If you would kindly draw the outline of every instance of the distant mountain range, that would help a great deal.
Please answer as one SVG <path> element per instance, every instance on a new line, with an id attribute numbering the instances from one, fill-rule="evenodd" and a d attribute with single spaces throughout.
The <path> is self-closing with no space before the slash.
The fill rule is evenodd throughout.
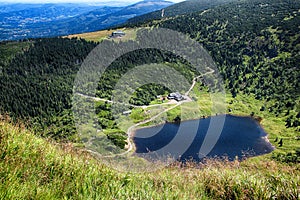
<path id="1" fill-rule="evenodd" d="M 29 38 L 45 37 L 67 35 L 77 33 L 89 32 L 108 28 L 114 25 L 123 23 L 129 19 L 147 13 L 164 8 L 173 4 L 172 2 L 167 1 L 149 0 L 145 0 L 129 6 L 121 7 L 116 7 L 102 6 L 83 4 L 5 4 L 0 6 L 0 40 L 15 40 Z"/>

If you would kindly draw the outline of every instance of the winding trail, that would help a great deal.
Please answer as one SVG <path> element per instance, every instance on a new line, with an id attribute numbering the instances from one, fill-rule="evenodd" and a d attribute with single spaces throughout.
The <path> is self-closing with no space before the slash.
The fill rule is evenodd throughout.
<path id="1" fill-rule="evenodd" d="M 178 102 L 176 101 L 171 101 L 167 103 L 150 105 L 146 106 L 137 106 L 130 104 L 116 102 L 109 100 L 90 96 L 80 93 L 75 93 L 81 96 L 87 98 L 93 99 L 95 101 L 101 101 L 111 103 L 117 103 L 138 108 L 142 108 L 144 109 L 157 106 L 175 104 L 175 105 L 161 112 L 154 116 L 149 119 L 143 121 L 133 125 L 127 129 L 127 151 L 123 152 L 123 153 L 105 156 L 103 156 L 97 152 L 95 152 L 91 150 L 86 150 L 89 152 L 97 155 L 98 156 L 105 158 L 111 158 L 113 157 L 125 155 L 129 153 L 133 150 L 134 146 L 132 141 L 131 140 L 132 134 L 135 128 L 141 125 L 145 124 L 154 120 L 161 115 L 179 106 L 183 103 L 192 101 L 190 97 L 189 98 L 189 93 L 192 91 L 196 84 L 198 79 L 204 76 L 211 74 L 212 74 L 216 71 L 211 69 L 211 71 L 205 73 L 194 78 L 192 84 L 190 88 L 184 95 L 187 99 L 183 101 Z"/>
<path id="2" fill-rule="evenodd" d="M 135 128 L 139 126 L 152 121 L 164 113 L 165 113 L 177 107 L 183 103 L 184 102 L 177 102 L 179 103 L 175 103 L 177 104 L 167 109 L 152 117 L 151 118 L 146 120 L 133 125 L 134 126 L 129 127 L 127 131 L 127 134 L 128 138 L 127 136 L 128 147 L 127 151 L 121 154 L 118 155 L 123 155 L 129 153 L 131 151 L 132 151 L 134 145 L 132 144 L 131 139 L 131 134 Z"/>
<path id="3" fill-rule="evenodd" d="M 165 113 L 177 107 L 183 103 L 185 102 L 192 101 L 189 97 L 190 100 L 178 102 L 176 102 L 176 105 L 169 108 L 156 115 L 149 119 L 138 123 L 128 128 L 127 133 L 127 139 L 128 147 L 127 151 L 118 155 L 124 155 L 132 151 L 134 145 L 132 143 L 131 139 L 131 135 L 134 129 L 135 128 L 141 125 L 152 121 L 164 113 Z M 198 79 L 209 74 L 211 74 L 215 72 L 215 70 L 212 70 L 208 72 L 194 78 L 193 81 L 193 82 L 189 90 L 185 93 L 185 97 L 188 97 L 189 94 L 195 86 L 197 82 Z M 162 105 L 164 104 L 159 104 L 155 106 Z"/>

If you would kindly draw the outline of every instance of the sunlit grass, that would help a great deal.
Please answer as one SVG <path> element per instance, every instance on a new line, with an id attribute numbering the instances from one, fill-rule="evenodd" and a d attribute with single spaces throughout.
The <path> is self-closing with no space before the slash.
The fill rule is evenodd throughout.
<path id="1" fill-rule="evenodd" d="M 88 41 L 100 42 L 101 41 L 108 38 L 112 33 L 113 32 L 118 30 L 101 30 L 103 31 L 99 31 L 87 33 L 77 34 L 65 36 L 68 38 L 72 38 L 76 37 L 78 38 L 82 38 Z M 135 39 L 136 35 L 136 30 L 127 28 L 123 28 L 125 29 L 120 29 L 125 32 L 126 35 L 121 38 L 116 38 L 112 40 L 118 41 L 120 40 L 122 41 L 126 41 L 131 39 L 131 40 Z"/>
<path id="2" fill-rule="evenodd" d="M 0 154 L 1 158 L 0 163 L 0 199 L 295 199 L 299 198 L 299 188 L 300 180 L 299 165 L 290 166 L 266 159 L 252 158 L 243 162 L 236 161 L 232 162 L 213 160 L 207 160 L 205 164 L 188 163 L 184 168 L 178 163 L 154 172 L 142 172 L 134 174 L 127 172 L 118 172 L 100 163 L 83 150 L 74 148 L 71 144 L 59 145 L 37 137 L 20 124 L 14 125 L 6 120 L 0 120 Z"/>

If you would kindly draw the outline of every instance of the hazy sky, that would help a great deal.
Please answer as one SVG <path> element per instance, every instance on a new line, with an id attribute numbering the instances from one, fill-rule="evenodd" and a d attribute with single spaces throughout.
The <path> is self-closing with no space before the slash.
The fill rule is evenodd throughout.
<path id="1" fill-rule="evenodd" d="M 141 1 L 143 0 L 0 0 L 0 2 L 15 3 L 98 3 L 96 4 L 106 3 L 111 1 L 115 2 L 113 3 L 119 2 L 122 4 L 129 4 L 127 5 Z M 168 0 L 174 2 L 180 2 L 185 0 Z"/>

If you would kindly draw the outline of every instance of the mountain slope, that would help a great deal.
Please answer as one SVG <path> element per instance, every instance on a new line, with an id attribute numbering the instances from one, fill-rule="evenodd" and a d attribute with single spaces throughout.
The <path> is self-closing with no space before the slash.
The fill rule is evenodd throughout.
<path id="1" fill-rule="evenodd" d="M 207 12 L 199 12 L 160 21 L 145 24 L 145 26 L 157 26 L 171 29 L 185 33 L 200 42 L 209 52 L 217 64 L 220 71 L 224 78 L 227 87 L 234 96 L 238 93 L 255 94 L 256 98 L 266 102 L 266 106 L 261 109 L 268 109 L 276 115 L 285 115 L 288 128 L 289 126 L 300 127 L 300 93 L 299 91 L 300 69 L 298 65 L 300 62 L 300 2 L 295 0 L 284 1 L 280 0 L 255 0 L 253 1 L 241 1 L 229 3 L 225 5 L 215 7 Z"/>
<path id="2" fill-rule="evenodd" d="M 300 121 L 300 94 L 299 90 L 300 70 L 298 66 L 300 59 L 299 55 L 300 49 L 300 5 L 299 1 L 293 0 L 286 1 L 278 0 L 256 0 L 254 1 L 236 1 L 213 7 L 205 12 L 201 11 L 185 15 L 147 22 L 143 22 L 140 26 L 156 26 L 173 29 L 187 34 L 201 43 L 209 52 L 217 64 L 222 75 L 223 75 L 227 87 L 235 97 L 237 93 L 253 94 L 265 104 L 260 110 L 268 110 L 276 116 L 284 116 L 286 119 L 286 127 L 298 127 L 299 131 Z M 178 7 L 179 3 L 169 7 Z"/>
<path id="3" fill-rule="evenodd" d="M 5 62 L 0 62 L 0 83 L 1 97 L 0 110 L 11 113 L 11 117 L 19 119 L 24 118 L 30 119 L 33 126 L 39 124 L 48 129 L 53 137 L 63 138 L 67 135 L 73 135 L 75 128 L 70 119 L 64 120 L 61 119 L 65 116 L 69 117 L 69 113 L 63 111 L 70 108 L 73 82 L 80 65 L 88 54 L 97 44 L 92 42 L 87 42 L 84 40 L 55 38 L 46 39 L 32 40 L 28 42 L 20 42 L 19 45 L 10 42 L 1 44 L 0 52 L 6 55 L 10 52 L 14 52 L 15 56 L 11 55 Z M 50 130 L 57 121 L 62 130 L 58 132 Z M 3 48 L 11 48 L 11 51 L 2 51 Z M 36 122 L 32 122 L 35 117 L 39 119 Z M 59 117 L 61 114 L 62 118 Z"/>
<path id="4" fill-rule="evenodd" d="M 186 1 L 169 6 L 164 9 L 164 14 L 162 17 L 162 10 L 156 11 L 146 14 L 129 19 L 126 23 L 125 26 L 136 26 L 140 23 L 143 23 L 148 21 L 160 19 L 168 17 L 173 17 L 173 16 L 186 14 L 194 12 L 202 11 L 213 7 L 219 5 L 234 1 L 235 0 L 213 0 L 215 1 L 207 0 L 190 0 Z"/>

